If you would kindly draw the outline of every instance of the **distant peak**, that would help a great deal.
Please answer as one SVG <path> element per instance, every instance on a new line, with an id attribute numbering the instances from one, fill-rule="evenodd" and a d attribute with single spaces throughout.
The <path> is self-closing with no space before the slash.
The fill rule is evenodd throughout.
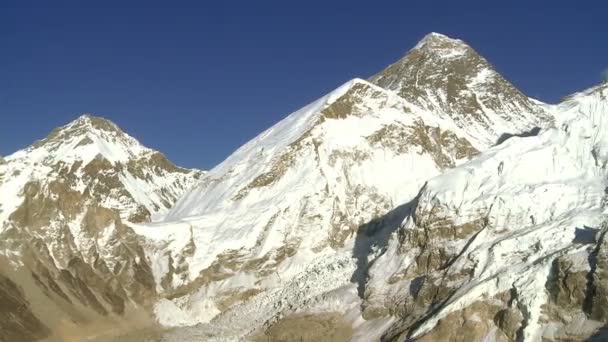
<path id="1" fill-rule="evenodd" d="M 87 113 L 78 117 L 78 118 L 63 126 L 55 129 L 45 138 L 31 145 L 35 148 L 43 146 L 53 146 L 56 148 L 64 144 L 68 144 L 72 141 L 79 140 L 84 146 L 92 142 L 92 137 L 97 137 L 102 140 L 110 142 L 122 141 L 125 145 L 136 145 L 139 143 L 129 136 L 115 124 L 109 120 Z"/>

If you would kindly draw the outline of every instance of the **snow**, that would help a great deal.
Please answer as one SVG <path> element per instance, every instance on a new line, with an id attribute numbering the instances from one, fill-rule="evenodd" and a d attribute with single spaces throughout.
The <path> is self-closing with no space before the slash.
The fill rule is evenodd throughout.
<path id="1" fill-rule="evenodd" d="M 275 320 L 279 317 L 298 312 L 330 312 L 354 310 L 357 317 L 359 301 L 353 284 L 348 280 L 355 267 L 353 260 L 348 256 L 325 253 L 317 256 L 314 260 L 308 262 L 305 267 L 301 262 L 297 263 L 302 266 L 297 273 L 280 283 L 274 288 L 261 293 L 246 302 L 236 306 L 210 321 L 207 315 L 215 309 L 192 312 L 186 315 L 179 313 L 175 315 L 175 319 L 188 319 L 185 317 L 196 317 L 199 322 L 206 322 L 193 327 L 180 329 L 174 334 L 170 332 L 167 337 L 169 340 L 176 335 L 188 338 L 199 336 L 204 332 L 207 341 L 216 341 L 239 340 L 244 336 L 252 334 L 265 322 Z M 197 298 L 204 298 L 199 292 L 189 299 L 184 306 L 193 305 L 202 305 Z M 168 317 L 167 312 L 159 313 L 161 318 Z M 168 307 L 167 302 L 162 300 L 163 309 Z M 175 308 L 170 306 L 169 313 L 176 312 Z M 163 320 L 167 325 L 173 322 Z"/>
<path id="2" fill-rule="evenodd" d="M 200 186 L 184 196 L 168 214 L 162 224 L 163 228 L 156 227 L 133 226 L 138 234 L 154 240 L 154 230 L 179 231 L 184 224 L 192 226 L 192 239 L 197 247 L 194 256 L 188 261 L 189 279 L 193 280 L 222 253 L 235 250 L 249 251 L 251 258 L 263 256 L 284 245 L 286 240 L 297 241 L 308 248 L 320 248 L 327 240 L 327 228 L 335 210 L 349 211 L 356 223 L 361 225 L 374 217 L 363 206 L 369 205 L 370 197 L 379 196 L 386 211 L 395 203 L 407 201 L 414 197 L 425 180 L 441 172 L 432 158 L 415 150 L 400 154 L 388 151 L 384 147 L 371 145 L 366 138 L 386 126 L 395 123 L 410 125 L 422 117 L 426 124 L 448 130 L 456 126 L 415 108 L 414 113 L 405 113 L 403 107 L 412 107 L 395 94 L 359 79 L 354 79 L 318 100 L 289 116 L 245 145 L 207 174 Z M 320 113 L 356 85 L 362 85 L 366 90 L 358 100 L 363 113 L 342 119 L 328 119 L 319 124 Z M 244 198 L 235 199 L 242 189 L 259 175 L 268 171 L 279 156 L 293 153 L 293 163 L 276 182 L 264 187 L 250 189 Z M 358 213 L 347 207 L 354 187 L 360 187 L 359 203 Z M 315 227 L 311 227 L 301 217 L 311 210 L 317 214 Z M 310 135 L 302 141 L 305 148 L 293 151 L 289 145 L 306 133 Z M 180 253 L 180 244 L 171 244 L 166 250 L 176 259 Z M 362 154 L 362 159 L 353 161 L 342 155 Z M 155 267 L 156 272 L 165 272 L 168 267 Z M 337 197 L 324 194 L 328 190 Z M 163 277 L 163 273 L 154 275 L 159 279 Z M 167 241 L 173 241 L 173 237 L 166 237 Z"/>
<path id="3" fill-rule="evenodd" d="M 123 164 L 152 156 L 157 152 L 143 146 L 133 138 L 123 132 L 111 122 L 101 119 L 109 128 L 100 128 L 94 124 L 93 119 L 90 115 L 85 115 L 59 129 L 57 134 L 28 148 L 16 152 L 5 158 L 6 163 L 0 164 L 0 190 L 2 194 L 0 201 L 0 222 L 5 222 L 7 218 L 21 203 L 21 191 L 28 181 L 52 179 L 57 175 L 55 169 L 59 164 L 72 171 L 75 179 L 74 190 L 83 193 L 88 185 L 82 168 L 95 159 L 103 158 L 113 165 Z M 117 172 L 123 187 L 133 199 L 122 197 L 119 193 L 107 194 L 102 204 L 107 207 L 119 210 L 122 218 L 126 219 L 142 205 L 157 219 L 163 216 L 169 210 L 165 206 L 195 183 L 195 179 L 189 174 L 164 172 L 158 173 L 152 169 L 143 169 L 147 176 L 145 180 L 126 172 L 119 172 L 115 169 L 110 172 Z M 3 173 L 8 180 L 2 182 Z"/>
<path id="4" fill-rule="evenodd" d="M 440 33 L 434 32 L 432 32 L 428 34 L 421 40 L 415 45 L 413 49 L 420 49 L 424 47 L 426 45 L 437 41 L 446 42 L 450 43 L 454 45 L 461 45 L 466 46 L 463 41 L 458 39 L 454 39 Z"/>
<path id="5" fill-rule="evenodd" d="M 465 254 L 452 268 L 469 261 L 476 266 L 473 278 L 459 289 L 439 311 L 418 327 L 413 336 L 420 336 L 434 327 L 438 320 L 477 301 L 481 296 L 488 297 L 512 289 L 516 289 L 518 304 L 525 316 L 524 340 L 529 341 L 539 340 L 543 332 L 540 317 L 547 295 L 545 287 L 552 262 L 559 255 L 573 255 L 574 270 L 589 269 L 584 244 L 577 243 L 577 229 L 598 229 L 608 214 L 605 202 L 608 176 L 606 166 L 608 142 L 602 132 L 608 131 L 606 89 L 601 88 L 576 94 L 556 108 L 556 128 L 547 130 L 535 137 L 513 138 L 488 150 L 473 160 L 428 181 L 418 205 L 419 209 L 439 208 L 437 215 L 453 219 L 455 224 L 462 224 L 479 217 L 480 213 L 487 213 L 490 228 L 484 230 L 469 243 Z M 370 286 L 384 289 L 388 294 L 403 290 L 403 284 L 387 285 L 385 279 L 414 261 L 407 256 L 395 253 L 396 244 L 392 246 L 374 265 L 371 272 Z M 409 219 L 403 229 L 407 229 L 416 223 Z"/>
<path id="6" fill-rule="evenodd" d="M 163 278 L 169 270 L 169 255 L 178 256 L 193 238 L 192 233 L 192 226 L 187 223 L 173 222 L 169 225 L 162 223 L 154 223 L 142 224 L 128 223 L 134 232 L 144 238 L 149 246 L 145 251 L 148 260 L 157 286 L 157 291 L 161 292 L 162 288 L 160 285 Z M 175 286 L 180 285 L 176 283 Z"/>
<path id="7" fill-rule="evenodd" d="M 154 304 L 154 313 L 158 323 L 167 327 L 179 327 L 192 326 L 202 322 L 207 322 L 213 317 L 220 313 L 211 298 L 199 297 L 197 298 L 189 298 L 192 300 L 187 300 L 184 298 L 179 298 L 171 300 L 165 299 L 161 299 Z"/>

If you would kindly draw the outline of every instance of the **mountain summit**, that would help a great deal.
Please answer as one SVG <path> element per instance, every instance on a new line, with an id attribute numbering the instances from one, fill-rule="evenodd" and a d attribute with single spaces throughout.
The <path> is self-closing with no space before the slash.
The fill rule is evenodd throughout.
<path id="1" fill-rule="evenodd" d="M 45 138 L 36 142 L 28 149 L 19 152 L 12 158 L 34 151 L 48 158 L 45 163 L 52 163 L 53 158 L 64 161 L 67 156 L 86 161 L 91 158 L 102 157 L 112 162 L 124 162 L 142 155 L 155 152 L 144 147 L 136 140 L 124 132 L 116 125 L 109 120 L 89 114 L 85 114 L 66 125 L 55 129 Z M 42 153 L 43 149 L 47 153 Z"/>
<path id="2" fill-rule="evenodd" d="M 18 178 L 24 181 L 28 179 L 42 179 L 43 175 L 48 180 L 60 177 L 68 179 L 72 187 L 88 191 L 110 208 L 119 210 L 123 218 L 132 221 L 146 221 L 167 211 L 182 193 L 203 174 L 199 171 L 183 169 L 172 164 L 161 153 L 142 146 L 137 140 L 130 136 L 109 120 L 85 114 L 65 126 L 55 129 L 45 138 L 36 142 L 31 146 L 6 157 L 7 165 L 3 167 L 9 172 L 18 173 Z M 10 195 L 6 193 L 4 197 L 17 196 L 18 187 L 11 187 Z"/>
<path id="3" fill-rule="evenodd" d="M 431 32 L 425 36 L 415 45 L 413 49 L 419 49 L 424 48 L 449 50 L 450 52 L 446 53 L 446 55 L 454 55 L 458 54 L 457 50 L 462 49 L 462 50 L 470 48 L 463 40 L 451 38 L 443 34 L 435 32 Z"/>
<path id="4" fill-rule="evenodd" d="M 443 117 L 450 117 L 457 126 L 472 133 L 481 145 L 490 146 L 496 143 L 496 137 L 504 133 L 520 133 L 535 127 L 551 126 L 552 118 L 545 106 L 523 94 L 496 71 L 490 63 L 462 40 L 453 39 L 439 33 L 431 33 L 426 36 L 402 58 L 370 78 L 370 81 L 384 88 L 394 91 L 409 102 Z"/>

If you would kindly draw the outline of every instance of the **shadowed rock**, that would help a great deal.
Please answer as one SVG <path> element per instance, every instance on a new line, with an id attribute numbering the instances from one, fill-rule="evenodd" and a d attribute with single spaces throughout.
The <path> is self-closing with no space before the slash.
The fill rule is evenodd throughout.
<path id="1" fill-rule="evenodd" d="M 523 137 L 521 138 L 527 137 L 536 136 L 540 133 L 541 129 L 540 127 L 535 127 L 531 129 L 531 130 L 517 134 L 509 133 L 503 133 L 498 139 L 496 143 L 496 145 L 500 145 L 501 144 L 507 140 L 513 137 Z"/>

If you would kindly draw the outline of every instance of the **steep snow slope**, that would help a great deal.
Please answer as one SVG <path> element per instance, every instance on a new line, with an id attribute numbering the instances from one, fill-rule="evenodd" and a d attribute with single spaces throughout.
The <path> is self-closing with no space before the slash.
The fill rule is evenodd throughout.
<path id="1" fill-rule="evenodd" d="M 410 102 L 439 116 L 451 118 L 457 126 L 465 130 L 475 137 L 472 144 L 479 148 L 496 143 L 496 137 L 506 133 L 511 134 L 522 133 L 536 127 L 543 128 L 551 125 L 551 116 L 547 111 L 546 105 L 527 97 L 505 79 L 481 56 L 473 49 L 461 40 L 455 39 L 436 33 L 431 33 L 426 36 L 401 59 L 369 79 L 377 85 L 394 91 Z"/>
<path id="2" fill-rule="evenodd" d="M 458 148 L 467 149 L 458 138 L 471 138 L 458 129 L 449 121 L 440 119 L 409 104 L 393 94 L 360 79 L 355 79 L 291 115 L 243 146 L 207 175 L 204 185 L 184 196 L 166 217 L 170 220 L 213 211 L 235 205 L 234 199 L 259 196 L 248 196 L 250 192 L 265 196 L 259 189 L 280 180 L 297 153 L 310 142 L 318 153 L 333 153 L 332 164 L 344 159 L 367 159 L 360 145 L 372 145 L 385 148 L 384 156 L 379 158 L 378 169 L 390 173 L 397 171 L 385 164 L 391 155 L 405 154 L 409 144 L 424 145 L 425 141 L 407 141 L 409 136 L 418 133 L 420 140 L 436 132 L 429 132 L 433 128 L 438 128 L 437 133 L 456 131 L 445 135 L 454 140 L 439 141 L 447 146 L 439 144 L 430 157 L 435 158 L 441 167 L 452 166 L 457 160 L 476 152 L 464 149 L 456 158 L 449 158 Z M 394 182 L 408 183 L 408 179 L 382 177 L 382 174 L 374 174 L 373 179 L 384 192 L 394 192 Z M 258 175 L 266 175 L 268 179 L 258 179 L 259 187 L 252 183 Z M 340 155 L 342 148 L 353 154 L 359 153 L 364 155 Z M 422 150 L 433 146 L 416 146 Z M 326 149 L 320 150 L 320 144 L 327 145 Z M 314 158 L 307 163 L 316 165 Z M 302 178 L 288 177 L 298 181 Z M 217 189 L 215 194 L 209 189 Z"/>
<path id="3" fill-rule="evenodd" d="M 366 285 L 364 311 L 368 318 L 384 316 L 390 312 L 400 318 L 386 334 L 385 338 L 417 337 L 423 340 L 439 340 L 458 334 L 477 340 L 512 340 L 517 336 L 526 341 L 587 338 L 608 323 L 605 305 L 608 301 L 606 288 L 607 246 L 604 236 L 607 227 L 608 173 L 608 83 L 572 96 L 558 107 L 557 126 L 535 137 L 521 138 L 515 137 L 483 153 L 473 160 L 429 181 L 420 194 L 413 211 L 391 241 L 387 252 L 376 261 L 370 271 L 371 278 Z"/>

